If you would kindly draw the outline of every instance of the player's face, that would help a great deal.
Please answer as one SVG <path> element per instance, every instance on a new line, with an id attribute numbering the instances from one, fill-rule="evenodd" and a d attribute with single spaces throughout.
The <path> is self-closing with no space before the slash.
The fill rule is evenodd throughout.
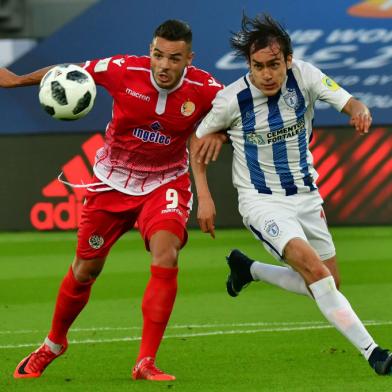
<path id="1" fill-rule="evenodd" d="M 185 67 L 191 64 L 193 56 L 190 45 L 183 41 L 170 41 L 160 37 L 156 37 L 150 46 L 151 68 L 154 79 L 160 88 L 171 89 L 177 85 L 183 74 Z"/>
<path id="2" fill-rule="evenodd" d="M 287 61 L 285 61 L 284 56 L 280 48 L 279 44 L 275 43 L 265 48 L 263 48 L 251 54 L 249 63 L 250 73 L 250 78 L 253 84 L 266 96 L 273 96 L 277 94 L 285 81 L 287 74 L 287 69 L 291 67 L 292 59 L 291 55 L 288 56 Z"/>

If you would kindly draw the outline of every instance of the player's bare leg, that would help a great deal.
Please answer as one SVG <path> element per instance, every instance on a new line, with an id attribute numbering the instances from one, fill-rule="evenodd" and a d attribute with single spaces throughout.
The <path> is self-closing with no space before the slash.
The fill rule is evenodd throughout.
<path id="1" fill-rule="evenodd" d="M 87 303 L 88 301 L 92 285 L 102 269 L 106 258 L 89 260 L 85 260 L 75 257 L 74 262 L 62 282 L 59 290 L 50 332 L 42 345 L 35 351 L 21 361 L 16 368 L 14 374 L 14 378 L 33 378 L 40 377 L 48 365 L 55 359 L 64 354 L 68 346 L 67 339 L 67 333 L 72 324 Z"/>
<path id="2" fill-rule="evenodd" d="M 175 376 L 163 372 L 155 366 L 155 357 L 171 314 L 175 299 L 177 290 L 177 276 L 178 270 L 177 265 L 178 255 L 181 245 L 180 239 L 175 235 L 168 231 L 160 230 L 153 234 L 150 240 L 150 249 L 152 257 L 151 272 L 151 277 L 146 289 L 143 299 L 142 307 L 143 315 L 143 330 L 140 350 L 135 367 L 133 368 L 132 375 L 133 380 L 142 379 L 153 381 L 170 381 L 175 380 Z"/>

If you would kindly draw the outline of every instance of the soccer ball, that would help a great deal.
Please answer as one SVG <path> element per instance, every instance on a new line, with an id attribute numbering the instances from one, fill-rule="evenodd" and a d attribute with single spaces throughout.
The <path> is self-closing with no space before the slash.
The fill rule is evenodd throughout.
<path id="1" fill-rule="evenodd" d="M 59 120 L 75 120 L 84 117 L 92 109 L 96 95 L 96 88 L 94 80 L 88 72 L 79 66 L 72 64 L 61 64 L 49 70 L 44 76 L 41 81 L 39 89 L 39 100 L 44 110 L 52 117 Z"/>

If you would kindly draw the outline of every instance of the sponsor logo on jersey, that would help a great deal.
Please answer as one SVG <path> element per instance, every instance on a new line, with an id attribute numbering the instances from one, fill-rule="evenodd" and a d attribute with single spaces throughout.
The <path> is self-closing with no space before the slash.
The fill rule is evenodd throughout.
<path id="1" fill-rule="evenodd" d="M 267 139 L 266 143 L 269 144 L 297 136 L 300 132 L 305 131 L 305 122 L 303 118 L 302 118 L 297 122 L 291 126 L 284 127 L 280 129 L 273 131 L 268 132 L 266 135 Z"/>
<path id="2" fill-rule="evenodd" d="M 292 89 L 288 88 L 283 96 L 285 103 L 291 108 L 297 110 L 300 104 L 300 103 L 295 89 Z"/>
<path id="3" fill-rule="evenodd" d="M 222 87 L 222 85 L 216 81 L 213 77 L 212 77 L 208 79 L 208 85 L 212 87 Z"/>
<path id="4" fill-rule="evenodd" d="M 257 145 L 262 145 L 266 144 L 264 140 L 261 135 L 254 133 L 256 132 L 253 132 L 246 134 L 246 142 Z"/>
<path id="5" fill-rule="evenodd" d="M 42 195 L 47 199 L 44 201 L 40 201 L 33 205 L 30 211 L 30 221 L 33 227 L 38 230 L 69 230 L 77 228 L 81 218 L 81 212 L 86 191 L 84 188 L 69 188 L 62 183 L 56 178 L 42 188 Z M 101 134 L 96 134 L 82 144 L 83 155 L 76 155 L 61 167 L 64 176 L 67 181 L 75 183 L 91 183 L 92 167 L 94 162 L 96 150 L 104 145 L 104 140 Z"/>
<path id="6" fill-rule="evenodd" d="M 171 141 L 171 137 L 165 135 L 158 131 L 152 131 L 146 130 L 139 128 L 135 128 L 133 131 L 133 135 L 144 142 L 149 142 L 158 144 L 169 145 Z"/>
<path id="7" fill-rule="evenodd" d="M 196 108 L 195 104 L 191 101 L 187 100 L 187 101 L 183 103 L 181 107 L 181 111 L 182 115 L 187 117 L 191 116 L 194 112 Z"/>
<path id="8" fill-rule="evenodd" d="M 271 220 L 267 221 L 266 220 L 264 228 L 265 232 L 269 234 L 272 237 L 278 237 L 278 236 L 280 232 L 279 228 L 275 221 Z"/>
<path id="9" fill-rule="evenodd" d="M 97 62 L 94 68 L 94 72 L 98 73 L 101 72 L 107 71 L 109 63 L 112 58 L 113 57 L 107 57 L 109 58 L 102 59 Z"/>
<path id="10" fill-rule="evenodd" d="M 180 209 L 176 208 L 169 208 L 161 210 L 161 214 L 175 213 L 181 216 L 183 215 L 183 213 Z"/>
<path id="11" fill-rule="evenodd" d="M 150 102 L 150 97 L 141 93 L 137 92 L 130 88 L 126 88 L 125 93 L 126 91 L 126 94 L 130 95 L 138 99 L 142 100 L 146 102 Z"/>
<path id="12" fill-rule="evenodd" d="M 90 246 L 90 247 L 94 249 L 98 249 L 102 247 L 104 243 L 104 240 L 102 236 L 98 235 L 94 235 L 90 236 L 90 237 L 88 241 Z"/>
<path id="13" fill-rule="evenodd" d="M 120 67 L 125 63 L 125 59 L 123 58 L 119 58 L 121 59 L 117 59 L 113 60 L 113 63 L 117 65 L 119 67 Z"/>
<path id="14" fill-rule="evenodd" d="M 326 87 L 332 91 L 337 91 L 340 87 L 334 80 L 327 76 L 325 76 L 322 80 L 322 82 Z"/>

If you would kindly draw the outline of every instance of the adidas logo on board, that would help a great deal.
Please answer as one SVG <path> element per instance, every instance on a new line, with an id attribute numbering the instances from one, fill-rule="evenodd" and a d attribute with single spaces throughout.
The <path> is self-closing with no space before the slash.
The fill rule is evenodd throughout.
<path id="1" fill-rule="evenodd" d="M 39 230 L 51 230 L 56 229 L 65 230 L 76 229 L 80 220 L 82 206 L 86 190 L 82 188 L 69 188 L 56 178 L 42 189 L 42 195 L 46 198 L 64 198 L 64 200 L 59 202 L 49 201 L 38 202 L 31 208 L 30 215 L 30 221 L 33 227 Z M 82 144 L 82 150 L 85 156 L 79 155 L 74 157 L 61 167 L 61 171 L 68 182 L 76 184 L 87 183 L 91 182 L 91 173 L 94 162 L 96 150 L 103 146 L 104 140 L 101 134 L 96 134 Z"/>

